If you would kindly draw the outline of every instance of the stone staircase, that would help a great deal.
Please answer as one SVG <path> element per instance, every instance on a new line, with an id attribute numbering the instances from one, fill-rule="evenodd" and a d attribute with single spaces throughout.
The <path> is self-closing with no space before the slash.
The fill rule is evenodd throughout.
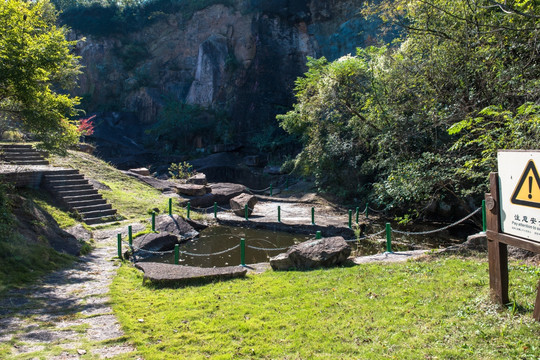
<path id="1" fill-rule="evenodd" d="M 83 221 L 89 225 L 102 223 L 111 221 L 110 217 L 116 214 L 116 209 L 112 209 L 111 204 L 108 204 L 88 180 L 77 170 L 62 170 L 44 174 L 43 183 L 45 187 L 71 209 L 77 212 L 81 217 Z"/>
<path id="2" fill-rule="evenodd" d="M 49 165 L 49 163 L 44 157 L 46 153 L 36 150 L 32 145 L 22 144 L 9 144 L 7 145 L 0 145 L 0 161 L 13 165 L 29 166 L 42 165 Z"/>
<path id="3" fill-rule="evenodd" d="M 36 165 L 49 166 L 49 162 L 44 159 L 44 153 L 38 151 L 30 145 L 8 144 L 10 145 L 0 145 L 0 163 L 19 166 L 26 168 L 31 168 L 36 166 L 36 169 L 40 168 L 39 173 L 42 173 L 41 186 L 47 190 L 56 198 L 65 204 L 69 209 L 78 213 L 83 221 L 89 225 L 102 223 L 111 221 L 111 217 L 117 213 L 116 209 L 112 209 L 111 204 L 108 204 L 89 181 L 75 169 L 65 169 L 50 167 L 44 169 Z"/>

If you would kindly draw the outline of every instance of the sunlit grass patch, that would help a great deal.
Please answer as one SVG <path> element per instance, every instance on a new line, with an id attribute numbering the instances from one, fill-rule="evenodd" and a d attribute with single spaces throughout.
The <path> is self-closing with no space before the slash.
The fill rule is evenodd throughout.
<path id="1" fill-rule="evenodd" d="M 140 355 L 146 359 L 200 358 L 231 359 L 257 358 L 278 359 L 294 358 L 379 359 L 383 358 L 414 359 L 424 358 L 487 359 L 516 358 L 535 359 L 540 351 L 540 325 L 531 318 L 535 297 L 529 290 L 539 279 L 528 267 L 518 267 L 512 270 L 519 279 L 511 288 L 521 305 L 520 311 L 501 310 L 488 300 L 487 263 L 473 260 L 445 258 L 432 261 L 385 265 L 370 265 L 303 272 L 269 272 L 244 279 L 171 289 L 142 286 L 142 274 L 127 264 L 120 268 L 111 290 L 115 311 L 130 341 L 136 345 Z"/>

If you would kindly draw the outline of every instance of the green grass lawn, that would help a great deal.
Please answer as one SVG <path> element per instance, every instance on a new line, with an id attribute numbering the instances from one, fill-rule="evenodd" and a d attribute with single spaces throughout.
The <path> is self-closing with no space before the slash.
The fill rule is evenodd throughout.
<path id="1" fill-rule="evenodd" d="M 501 309 L 490 302 L 487 262 L 481 259 L 440 258 L 432 260 L 383 265 L 377 264 L 302 272 L 268 272 L 243 279 L 170 289 L 142 285 L 142 274 L 130 265 L 121 266 L 111 288 L 113 308 L 129 338 L 137 347 L 139 355 L 145 359 L 436 359 L 538 359 L 540 355 L 540 323 L 533 321 L 532 314 L 540 272 L 538 267 L 512 264 L 510 271 L 512 306 Z"/>

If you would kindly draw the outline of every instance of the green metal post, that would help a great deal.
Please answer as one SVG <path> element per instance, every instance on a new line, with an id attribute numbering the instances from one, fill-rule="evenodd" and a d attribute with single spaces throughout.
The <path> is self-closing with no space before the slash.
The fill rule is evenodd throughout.
<path id="1" fill-rule="evenodd" d="M 240 242 L 241 262 L 241 266 L 245 266 L 245 239 L 243 238 L 241 238 Z"/>
<path id="2" fill-rule="evenodd" d="M 321 239 L 322 237 L 322 235 L 321 231 L 317 231 L 316 234 L 316 239 Z"/>
<path id="3" fill-rule="evenodd" d="M 487 228 L 486 215 L 486 204 L 485 200 L 482 200 L 482 218 L 483 228 L 483 232 L 486 232 Z"/>
<path id="4" fill-rule="evenodd" d="M 169 198 L 169 209 L 168 213 L 169 211 L 169 216 L 173 215 L 172 214 L 172 198 Z"/>
<path id="5" fill-rule="evenodd" d="M 249 220 L 248 208 L 248 204 L 246 204 L 245 207 L 245 219 L 246 221 Z"/>
<path id="6" fill-rule="evenodd" d="M 311 209 L 311 213 L 312 225 L 315 225 L 315 210 L 313 206 Z"/>
<path id="7" fill-rule="evenodd" d="M 288 190 L 289 180 L 287 176 L 285 184 L 285 190 Z"/>
<path id="8" fill-rule="evenodd" d="M 122 248 L 121 241 L 122 243 L 122 238 L 121 234 L 118 234 L 117 237 L 118 256 L 119 259 L 122 259 Z"/>
<path id="9" fill-rule="evenodd" d="M 349 213 L 348 226 L 350 228 L 352 228 L 352 211 L 350 208 L 348 212 Z"/>
<path id="10" fill-rule="evenodd" d="M 388 253 L 392 253 L 391 242 L 391 227 L 390 223 L 386 223 L 386 240 L 387 238 L 386 246 L 386 250 Z"/>
<path id="11" fill-rule="evenodd" d="M 270 184 L 270 197 L 274 196 L 273 195 L 273 186 L 274 185 Z"/>
<path id="12" fill-rule="evenodd" d="M 356 222 L 358 225 L 359 221 L 359 207 L 356 207 Z"/>
<path id="13" fill-rule="evenodd" d="M 174 264 L 177 265 L 179 264 L 179 244 L 175 244 L 174 253 Z"/>
<path id="14" fill-rule="evenodd" d="M 278 223 L 281 223 L 281 208 L 282 207 L 278 206 Z"/>
<path id="15" fill-rule="evenodd" d="M 155 216 L 156 216 L 155 212 L 152 212 L 152 231 L 156 231 L 155 228 Z"/>
<path id="16" fill-rule="evenodd" d="M 214 202 L 214 218 L 217 219 L 217 202 Z"/>
<path id="17" fill-rule="evenodd" d="M 189 201 L 187 204 L 187 219 L 190 219 L 190 208 L 191 206 Z"/>
<path id="18" fill-rule="evenodd" d="M 366 203 L 365 214 L 366 219 L 370 218 L 369 217 L 369 203 Z"/>
<path id="19" fill-rule="evenodd" d="M 133 237 L 132 234 L 132 226 L 130 226 L 132 225 L 128 226 L 128 239 L 130 247 L 132 246 Z"/>

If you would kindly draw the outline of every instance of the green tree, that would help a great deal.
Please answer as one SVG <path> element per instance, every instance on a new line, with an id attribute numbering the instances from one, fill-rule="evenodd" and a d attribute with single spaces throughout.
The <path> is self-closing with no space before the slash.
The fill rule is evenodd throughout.
<path id="1" fill-rule="evenodd" d="M 530 148 L 539 141 L 536 127 L 540 89 L 540 67 L 538 61 L 540 26 L 540 7 L 534 1 L 524 1 L 418 0 L 377 1 L 363 9 L 366 15 L 378 14 L 392 29 L 397 24 L 403 28 L 403 34 L 390 45 L 359 51 L 357 56 L 330 62 L 323 59 L 308 61 L 308 72 L 297 81 L 297 103 L 292 111 L 277 117 L 286 130 L 300 135 L 305 147 L 296 161 L 318 178 L 324 168 L 325 183 L 334 191 L 364 189 L 370 191 L 371 201 L 385 206 L 420 215 L 433 204 L 442 201 L 469 210 L 477 205 L 486 188 L 489 171 L 493 171 L 497 148 Z"/>
<path id="2" fill-rule="evenodd" d="M 67 28 L 56 26 L 57 14 L 53 5 L 47 0 L 41 0 L 28 2 L 21 0 L 8 0 L 0 2 L 0 122 L 16 127 L 30 133 L 49 150 L 61 150 L 77 141 L 78 134 L 75 122 L 68 120 L 79 113 L 76 107 L 79 103 L 79 98 L 68 95 L 65 91 L 75 85 L 76 76 L 80 73 L 78 58 L 70 51 L 76 42 L 66 40 Z"/>

